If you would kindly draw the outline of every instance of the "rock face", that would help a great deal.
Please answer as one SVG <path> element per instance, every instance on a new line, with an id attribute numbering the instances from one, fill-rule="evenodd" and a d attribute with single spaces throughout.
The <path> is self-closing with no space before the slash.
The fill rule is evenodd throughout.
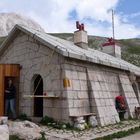
<path id="1" fill-rule="evenodd" d="M 4 116 L 1 116 L 0 119 L 0 125 L 3 124 L 7 124 L 8 120 L 8 117 Z"/>
<path id="2" fill-rule="evenodd" d="M 28 121 L 24 121 L 22 122 L 10 122 L 8 123 L 9 127 L 10 136 L 11 135 L 17 135 L 20 139 L 31 140 L 37 139 L 41 137 L 40 131 L 41 133 L 41 128 L 37 125 L 34 123 Z"/>
<path id="3" fill-rule="evenodd" d="M 3 36 L 7 36 L 10 31 L 15 25 L 15 24 L 19 24 L 23 25 L 36 29 L 40 31 L 44 31 L 39 24 L 32 20 L 26 17 L 22 16 L 18 14 L 12 13 L 0 13 L 0 37 Z"/>
<path id="4" fill-rule="evenodd" d="M 0 140 L 9 140 L 9 130 L 7 125 L 0 125 Z"/>
<path id="5" fill-rule="evenodd" d="M 90 127 L 94 127 L 98 126 L 98 122 L 97 121 L 96 116 L 90 116 L 88 122 Z"/>

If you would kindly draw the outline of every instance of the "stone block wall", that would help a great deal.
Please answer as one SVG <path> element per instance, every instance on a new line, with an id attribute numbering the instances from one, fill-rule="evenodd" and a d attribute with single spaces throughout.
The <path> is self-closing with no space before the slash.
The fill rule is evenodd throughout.
<path id="1" fill-rule="evenodd" d="M 71 120 L 70 116 L 81 116 L 85 114 L 92 113 L 96 113 L 98 121 L 102 126 L 114 123 L 119 122 L 119 118 L 117 112 L 115 108 L 115 97 L 122 93 L 125 95 L 130 115 L 133 116 L 134 114 L 134 107 L 139 105 L 137 101 L 136 97 L 131 85 L 126 72 L 108 67 L 107 67 L 85 62 L 72 59 L 65 58 L 60 55 L 47 47 L 41 44 L 35 40 L 31 37 L 22 33 L 20 33 L 9 45 L 5 51 L 0 57 L 0 63 L 7 64 L 20 64 L 21 68 L 20 73 L 19 94 L 19 103 L 20 113 L 24 113 L 31 117 L 33 116 L 33 98 L 25 98 L 25 95 L 33 95 L 33 85 L 34 75 L 38 74 L 42 76 L 43 82 L 43 92 L 49 96 L 58 96 L 59 98 L 51 99 L 53 98 L 43 98 L 43 114 L 58 120 L 66 122 L 70 122 Z M 63 80 L 68 77 L 70 86 L 64 89 Z"/>
<path id="2" fill-rule="evenodd" d="M 102 126 L 105 125 L 112 124 L 120 121 L 118 115 L 118 114 L 115 108 L 115 97 L 119 95 L 120 95 L 120 90 L 118 76 L 116 72 L 112 72 L 108 71 L 105 69 L 102 70 L 98 68 L 99 67 L 93 65 L 93 66 L 85 64 L 85 65 L 75 64 L 75 62 L 73 66 L 71 61 L 69 64 L 65 64 L 64 67 L 65 71 L 65 75 L 70 81 L 70 86 L 66 90 L 68 100 L 69 112 L 69 116 L 80 116 L 91 113 L 96 113 L 98 121 Z"/>
<path id="3" fill-rule="evenodd" d="M 62 88 L 63 83 L 62 76 L 63 72 L 61 68 L 61 64 L 64 60 L 62 56 L 50 49 L 48 47 L 41 44 L 35 40 L 31 37 L 21 32 L 9 45 L 5 51 L 0 57 L 0 63 L 5 64 L 20 64 L 21 68 L 20 73 L 19 94 L 19 107 L 20 113 L 24 113 L 28 115 L 29 117 L 33 117 L 33 103 L 34 98 L 24 97 L 27 95 L 31 95 L 35 94 L 33 92 L 34 76 L 37 74 L 41 75 L 41 76 L 43 80 L 43 92 L 47 94 L 49 96 L 56 96 L 60 97 L 64 95 L 62 91 L 63 86 Z M 49 98 L 44 98 L 43 100 L 44 106 L 43 104 L 44 108 L 43 114 L 58 120 L 67 120 L 68 116 L 67 98 L 62 99 L 58 98 L 57 99 Z"/>
<path id="4" fill-rule="evenodd" d="M 69 116 L 81 116 L 79 115 L 90 113 L 90 109 L 89 100 L 88 91 L 87 78 L 86 69 L 83 67 L 71 65 L 64 64 L 65 73 L 65 77 L 69 79 L 70 85 L 70 86 L 63 90 L 67 90 L 66 91 L 68 102 L 69 112 Z"/>
<path id="5" fill-rule="evenodd" d="M 97 117 L 98 121 L 102 126 L 115 123 L 120 121 L 118 115 L 118 114 L 115 108 L 115 101 L 114 103 L 115 96 L 119 94 L 119 90 L 117 76 L 114 76 L 116 75 L 112 73 L 108 73 L 107 71 L 96 70 L 92 69 L 88 69 L 89 84 L 90 96 L 91 107 L 93 111 L 96 110 Z"/>
<path id="6" fill-rule="evenodd" d="M 127 109 L 129 114 L 133 119 L 135 116 L 135 106 L 138 107 L 139 105 L 138 100 L 134 91 L 133 86 L 132 88 L 132 83 L 130 81 L 128 76 L 126 75 L 124 75 L 120 74 L 119 77 L 123 93 L 123 94 L 125 97 L 128 109 L 127 107 Z"/>
<path id="7" fill-rule="evenodd" d="M 70 80 L 71 86 L 67 89 L 67 93 L 70 112 L 70 117 L 71 115 L 75 116 L 79 114 L 82 116 L 81 114 L 90 113 L 96 113 L 99 124 L 102 126 L 115 123 L 120 121 L 118 114 L 115 107 L 115 97 L 121 94 L 123 94 L 122 86 L 123 86 L 121 82 L 120 81 L 119 75 L 123 75 L 127 77 L 128 79 L 127 73 L 123 71 L 103 66 L 96 65 L 80 62 L 82 61 L 67 60 L 65 65 L 66 75 Z M 124 93 L 126 100 L 130 100 L 129 104 L 133 101 L 130 106 L 128 105 L 128 109 L 132 111 L 129 112 L 133 112 L 133 116 L 134 114 L 134 105 L 139 106 L 136 96 L 134 92 L 132 92 L 132 87 L 131 83 L 127 83 L 127 87 L 129 84 L 129 93 L 130 95 L 130 91 L 133 98 L 131 100 L 128 95 Z M 79 76 L 78 78 L 79 72 L 83 72 L 83 80 L 85 80 L 86 90 L 81 88 L 79 83 L 81 83 L 81 80 Z M 81 99 L 83 96 L 83 92 L 84 94 L 84 98 L 86 98 L 86 105 L 85 107 L 82 99 Z M 82 104 L 83 104 L 84 110 L 81 111 L 81 108 L 78 107 Z M 78 71 L 80 67 L 81 71 Z M 74 105 L 76 100 L 76 105 Z M 129 114 L 132 116 L 132 113 Z M 75 84 L 73 87 L 73 83 Z"/>

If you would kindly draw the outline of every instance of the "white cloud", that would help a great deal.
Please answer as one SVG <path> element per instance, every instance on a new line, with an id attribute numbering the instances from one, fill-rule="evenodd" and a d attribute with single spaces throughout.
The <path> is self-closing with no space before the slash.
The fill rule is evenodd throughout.
<path id="1" fill-rule="evenodd" d="M 44 16 L 35 13 L 34 11 L 30 12 L 29 15 L 35 19 L 37 19 L 45 28 L 47 32 L 71 32 L 73 31 L 75 26 L 73 22 L 74 21 L 70 21 L 68 20 L 69 14 L 69 12 L 73 10 L 75 8 L 78 1 L 70 0 L 69 0 L 66 2 L 63 1 L 65 0 L 50 0 L 48 1 L 47 2 L 46 9 L 50 9 L 49 11 L 47 10 L 46 11 L 46 15 L 42 15 Z M 51 4 L 51 10 L 49 7 L 50 7 Z"/>
<path id="2" fill-rule="evenodd" d="M 110 15 L 109 10 L 110 10 L 116 7 L 116 6 L 118 2 L 118 0 L 84 0 L 77 6 L 76 10 L 77 9 L 78 14 L 80 18 L 81 19 L 87 17 L 89 17 L 96 20 L 107 21 L 105 20 L 110 21 Z"/>
<path id="3" fill-rule="evenodd" d="M 4 2 L 0 2 L 0 7 L 4 6 Z"/>
<path id="4" fill-rule="evenodd" d="M 134 38 L 140 35 L 140 27 L 136 27 L 134 24 L 130 23 L 129 24 L 129 19 L 126 18 L 126 24 L 123 20 L 123 16 L 119 15 L 116 15 L 115 18 L 115 34 L 116 38 L 120 39 L 125 38 Z"/>
<path id="5" fill-rule="evenodd" d="M 47 10 L 49 8 L 49 13 L 48 11 L 46 11 L 46 15 L 44 15 L 45 18 L 42 17 L 42 21 L 40 18 L 36 13 L 28 13 L 36 19 L 38 19 L 43 26 L 44 27 L 45 27 L 48 32 L 73 32 L 74 29 L 75 31 L 75 25 L 74 21 L 68 19 L 69 15 L 69 13 L 73 10 L 74 10 L 78 13 L 77 14 L 78 19 L 84 21 L 84 19 L 89 18 L 92 20 L 99 21 L 106 21 L 110 23 L 111 21 L 111 13 L 108 11 L 113 8 L 117 5 L 118 1 L 119 0 L 105 0 L 107 1 L 101 0 L 82 0 L 84 1 L 78 0 L 67 0 L 67 2 L 64 2 L 64 0 L 49 0 L 47 3 L 46 8 Z M 99 30 L 101 29 L 105 30 L 103 28 L 103 26 L 99 25 L 99 27 L 93 27 L 95 28 L 97 32 L 102 33 L 102 34 L 99 35 L 103 35 L 103 32 L 103 31 L 98 31 L 97 29 L 99 28 Z M 91 26 L 91 23 L 88 23 L 87 21 L 86 26 Z M 96 34 L 98 33 L 94 32 L 92 32 Z M 50 7 L 52 8 L 50 10 L 49 6 Z M 91 31 L 88 32 L 92 33 Z"/>
<path id="6" fill-rule="evenodd" d="M 136 28 L 134 25 L 130 24 L 121 24 L 117 26 L 116 29 L 116 33 L 115 33 L 117 38 L 121 38 L 119 39 L 124 38 L 133 38 L 138 37 L 139 34 L 140 36 L 140 28 Z"/>
<path id="7" fill-rule="evenodd" d="M 133 13 L 129 16 L 132 18 L 140 17 L 140 12 L 135 12 L 137 13 Z"/>
<path id="8" fill-rule="evenodd" d="M 64 2 L 64 0 L 52 0 L 50 1 L 52 2 L 48 1 L 48 8 L 51 4 L 51 9 L 49 8 L 50 10 L 48 14 L 47 12 L 46 19 L 41 20 L 38 16 L 38 19 L 38 20 L 45 28 L 47 32 L 73 32 L 75 29 L 75 22 L 71 20 L 68 20 L 69 14 L 72 10 L 76 10 L 78 19 L 82 21 L 86 21 L 85 24 L 87 30 L 89 34 L 101 36 L 112 36 L 111 21 L 111 9 L 116 7 L 119 1 L 117 0 L 97 0 L 82 0 L 84 1 L 78 0 L 67 0 L 67 2 Z M 130 38 L 138 36 L 140 34 L 140 30 L 135 27 L 134 25 L 130 24 L 126 24 L 122 22 L 122 16 L 115 13 L 115 37 L 118 38 Z M 99 20 L 108 22 L 110 25 L 110 27 L 105 27 L 104 24 L 100 23 L 99 24 Z M 91 22 L 93 23 L 87 21 L 86 18 L 89 18 L 95 22 Z M 36 17 L 34 16 L 36 20 L 37 18 L 37 17 Z"/>
<path id="9" fill-rule="evenodd" d="M 0 4 L 1 9 L 4 9 L 10 11 L 16 12 L 17 11 L 20 13 L 30 17 L 42 25 L 42 27 L 46 29 L 46 32 L 72 32 L 77 29 L 75 29 L 75 21 L 69 19 L 70 13 L 74 10 L 75 10 L 77 14 L 77 19 L 75 20 L 79 20 L 85 23 L 86 30 L 87 30 L 89 34 L 101 36 L 112 36 L 111 23 L 111 9 L 115 9 L 121 0 L 66 0 L 42 0 L 34 2 L 34 0 L 25 0 L 19 3 L 19 0 L 17 3 L 17 0 L 13 0 L 13 4 L 11 6 L 7 1 L 8 7 L 8 8 L 1 6 L 1 1 Z M 115 13 L 115 34 L 116 38 L 126 38 L 135 37 L 140 35 L 140 27 L 136 28 L 134 24 L 130 23 L 128 18 L 122 14 Z M 131 16 L 139 16 L 139 13 L 136 13 Z M 109 26 L 104 26 L 104 22 L 108 23 Z M 127 20 L 127 23 L 123 22 Z M 29 8 L 27 7 L 29 4 Z M 86 20 L 89 19 L 91 20 Z"/>

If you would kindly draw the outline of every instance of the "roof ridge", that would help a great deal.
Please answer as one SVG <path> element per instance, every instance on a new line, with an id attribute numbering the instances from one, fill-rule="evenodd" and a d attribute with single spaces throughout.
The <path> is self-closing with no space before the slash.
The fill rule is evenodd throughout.
<path id="1" fill-rule="evenodd" d="M 83 49 L 77 46 L 72 42 L 55 36 L 53 36 L 45 32 L 43 32 L 30 28 L 29 28 L 26 26 L 20 25 L 16 25 L 12 30 L 8 36 L 8 37 L 4 43 L 3 42 L 2 47 L 0 50 L 0 55 L 2 52 L 2 48 L 4 51 L 4 48 L 11 38 L 13 38 L 16 31 L 19 30 L 20 30 L 26 33 L 31 36 L 35 39 L 39 41 L 51 49 L 55 49 L 55 51 L 59 53 L 65 57 L 68 57 L 94 63 L 116 68 L 119 69 L 130 71 L 131 71 L 139 75 L 140 75 L 140 68 L 119 58 L 116 58 L 110 55 L 94 49 L 92 48 L 88 48 L 88 50 Z"/>

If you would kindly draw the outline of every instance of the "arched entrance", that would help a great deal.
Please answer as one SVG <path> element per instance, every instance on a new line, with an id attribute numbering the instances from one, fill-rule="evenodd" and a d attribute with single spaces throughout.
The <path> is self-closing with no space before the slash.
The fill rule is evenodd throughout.
<path id="1" fill-rule="evenodd" d="M 37 117 L 43 117 L 43 97 L 39 97 L 42 96 L 43 96 L 43 80 L 41 76 L 40 75 L 36 75 L 35 77 L 34 84 L 34 97 L 35 95 L 34 100 L 34 116 Z"/>

